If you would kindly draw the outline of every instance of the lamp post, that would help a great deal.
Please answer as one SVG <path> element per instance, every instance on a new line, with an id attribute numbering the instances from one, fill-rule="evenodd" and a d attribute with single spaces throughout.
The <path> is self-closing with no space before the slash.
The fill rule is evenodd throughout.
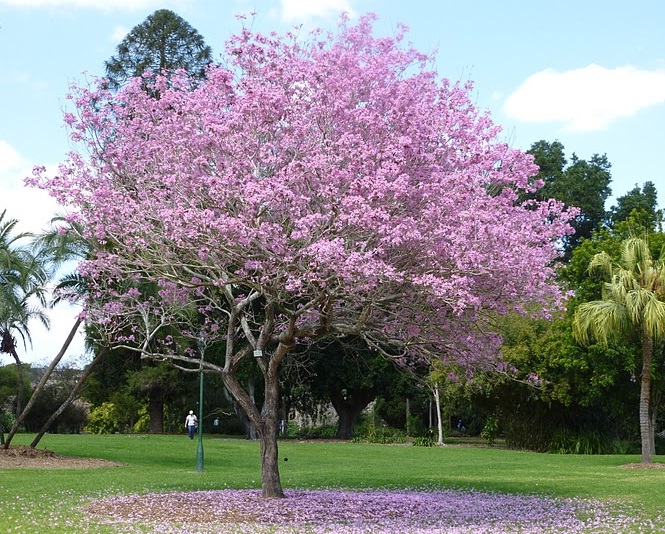
<path id="1" fill-rule="evenodd" d="M 203 340 L 199 339 L 200 364 L 199 403 L 199 411 L 198 418 L 199 422 L 198 429 L 198 441 L 196 457 L 196 468 L 197 472 L 203 472 L 204 466 L 203 432 L 203 409 L 204 387 L 203 366 L 205 347 Z"/>

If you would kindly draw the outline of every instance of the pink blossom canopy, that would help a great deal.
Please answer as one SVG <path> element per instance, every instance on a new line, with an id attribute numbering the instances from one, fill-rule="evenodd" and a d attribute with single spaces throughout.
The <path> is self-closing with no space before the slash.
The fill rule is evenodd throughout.
<path id="1" fill-rule="evenodd" d="M 404 34 L 381 38 L 373 36 L 373 16 L 352 25 L 345 20 L 333 36 L 315 32 L 304 42 L 293 36 L 264 36 L 245 30 L 228 41 L 224 66 L 210 66 L 206 80 L 194 86 L 185 76 L 157 79 L 157 98 L 143 90 L 139 79 L 116 94 L 105 92 L 102 82 L 72 89 L 76 112 L 65 115 L 74 140 L 88 149 L 73 153 L 54 178 L 37 169 L 31 183 L 47 188 L 84 227 L 96 251 L 81 267 L 97 297 L 112 292 L 109 280 L 151 278 L 170 296 L 233 287 L 236 300 L 257 292 L 274 307 L 274 332 L 290 331 L 296 338 L 326 332 L 364 332 L 374 339 L 399 340 L 407 347 L 476 346 L 471 328 L 481 312 L 504 313 L 537 301 L 544 308 L 556 306 L 562 296 L 552 281 L 557 239 L 569 232 L 568 216 L 557 202 L 521 203 L 520 191 L 533 189 L 533 158 L 496 140 L 501 130 L 475 109 L 469 97 L 470 85 L 451 84 L 426 67 L 432 59 L 403 44 Z M 199 310 L 223 331 L 230 307 L 210 301 Z M 116 309 L 101 308 L 92 297 L 88 305 L 98 313 L 117 314 L 129 299 L 116 299 Z"/>

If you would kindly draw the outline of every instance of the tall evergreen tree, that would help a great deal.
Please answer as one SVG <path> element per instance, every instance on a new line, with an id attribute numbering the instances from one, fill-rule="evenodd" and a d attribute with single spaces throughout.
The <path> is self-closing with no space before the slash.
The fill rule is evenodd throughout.
<path id="1" fill-rule="evenodd" d="M 156 11 L 142 23 L 134 27 L 118 46 L 116 55 L 106 62 L 106 71 L 110 89 L 119 89 L 131 78 L 142 76 L 148 70 L 154 73 L 146 78 L 144 86 L 148 86 L 150 81 L 160 74 L 171 74 L 180 69 L 185 70 L 191 77 L 201 79 L 205 77 L 205 69 L 212 61 L 212 51 L 199 33 L 182 18 L 170 10 L 162 9 Z"/>
<path id="2" fill-rule="evenodd" d="M 212 51 L 197 30 L 175 13 L 166 9 L 161 9 L 148 16 L 144 22 L 134 27 L 118 46 L 116 55 L 106 62 L 106 71 L 110 89 L 119 89 L 132 78 L 143 76 L 143 89 L 153 96 L 159 97 L 158 91 L 151 87 L 158 75 L 170 76 L 183 69 L 191 79 L 198 80 L 205 78 L 205 69 L 212 61 Z M 150 416 L 150 432 L 163 432 L 164 387 L 158 378 L 145 383 L 144 388 L 149 396 Z M 148 362 L 143 362 L 138 377 L 155 377 L 158 370 Z M 129 377 L 123 374 L 121 379 L 125 380 Z"/>
<path id="3" fill-rule="evenodd" d="M 575 233 L 564 238 L 564 256 L 569 259 L 572 251 L 582 238 L 588 238 L 606 219 L 605 202 L 611 193 L 611 165 L 605 155 L 594 154 L 589 161 L 579 159 L 574 153 L 569 164 L 565 156 L 564 146 L 557 141 L 551 143 L 542 140 L 533 144 L 527 152 L 533 155 L 540 170 L 536 178 L 544 181 L 544 186 L 536 194 L 537 199 L 542 200 L 553 198 L 572 206 L 579 208 L 580 212 L 573 223 Z"/>
<path id="4" fill-rule="evenodd" d="M 654 231 L 662 223 L 663 217 L 663 210 L 658 209 L 657 189 L 652 181 L 646 181 L 641 188 L 636 184 L 632 190 L 617 199 L 617 204 L 610 209 L 608 216 L 609 222 L 613 226 L 619 222 L 627 220 L 632 217 L 634 221 L 650 231 Z"/>

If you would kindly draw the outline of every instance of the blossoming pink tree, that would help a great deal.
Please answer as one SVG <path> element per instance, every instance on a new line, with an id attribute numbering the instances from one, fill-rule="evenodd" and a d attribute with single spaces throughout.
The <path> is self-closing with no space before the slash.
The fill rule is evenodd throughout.
<path id="1" fill-rule="evenodd" d="M 261 442 L 262 490 L 264 497 L 283 497 L 277 462 L 278 367 L 291 348 L 326 336 L 357 335 L 388 356 L 403 358 L 448 358 L 470 369 L 496 357 L 497 339 L 483 335 L 483 317 L 518 310 L 537 301 L 546 311 L 561 300 L 552 279 L 557 239 L 569 231 L 568 216 L 557 202 L 520 204 L 519 194 L 537 171 L 530 157 L 497 141 L 499 128 L 475 110 L 468 96 L 470 87 L 441 80 L 426 65 L 433 59 L 403 44 L 404 31 L 387 38 L 373 37 L 373 16 L 352 25 L 344 20 L 336 34 L 313 33 L 308 39 L 260 35 L 244 30 L 228 42 L 225 67 L 210 67 L 206 81 L 191 87 L 186 78 L 158 79 L 159 100 L 143 92 L 140 79 L 113 96 L 104 92 L 102 83 L 73 90 L 77 113 L 65 115 L 74 139 L 88 149 L 73 153 L 54 178 L 37 169 L 31 183 L 48 189 L 84 228 L 93 253 L 79 268 L 91 283 L 87 315 L 118 343 L 154 355 L 155 332 L 177 323 L 179 335 L 205 343 L 225 342 L 226 358 L 223 366 L 206 361 L 174 340 L 169 351 L 159 349 L 160 357 L 221 374 L 225 385 L 254 424 Z M 242 359 L 255 360 L 265 379 L 265 402 L 259 411 L 235 376 Z M 142 290 L 147 281 L 159 290 L 150 294 Z"/>

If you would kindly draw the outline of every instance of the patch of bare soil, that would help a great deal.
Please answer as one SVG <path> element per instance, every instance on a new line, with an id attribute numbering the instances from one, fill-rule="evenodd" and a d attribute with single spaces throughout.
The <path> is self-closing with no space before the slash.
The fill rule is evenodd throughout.
<path id="1" fill-rule="evenodd" d="M 626 469 L 639 469 L 654 470 L 665 469 L 665 463 L 632 463 L 630 464 L 626 464 L 619 466 L 619 468 Z"/>
<path id="2" fill-rule="evenodd" d="M 29 468 L 46 468 L 50 469 L 57 468 L 69 469 L 86 468 L 117 467 L 123 464 L 100 459 L 68 457 L 58 455 L 51 451 L 44 449 L 35 449 L 25 446 L 11 446 L 6 450 L 3 445 L 0 449 L 0 468 L 16 468 L 20 467 Z"/>

